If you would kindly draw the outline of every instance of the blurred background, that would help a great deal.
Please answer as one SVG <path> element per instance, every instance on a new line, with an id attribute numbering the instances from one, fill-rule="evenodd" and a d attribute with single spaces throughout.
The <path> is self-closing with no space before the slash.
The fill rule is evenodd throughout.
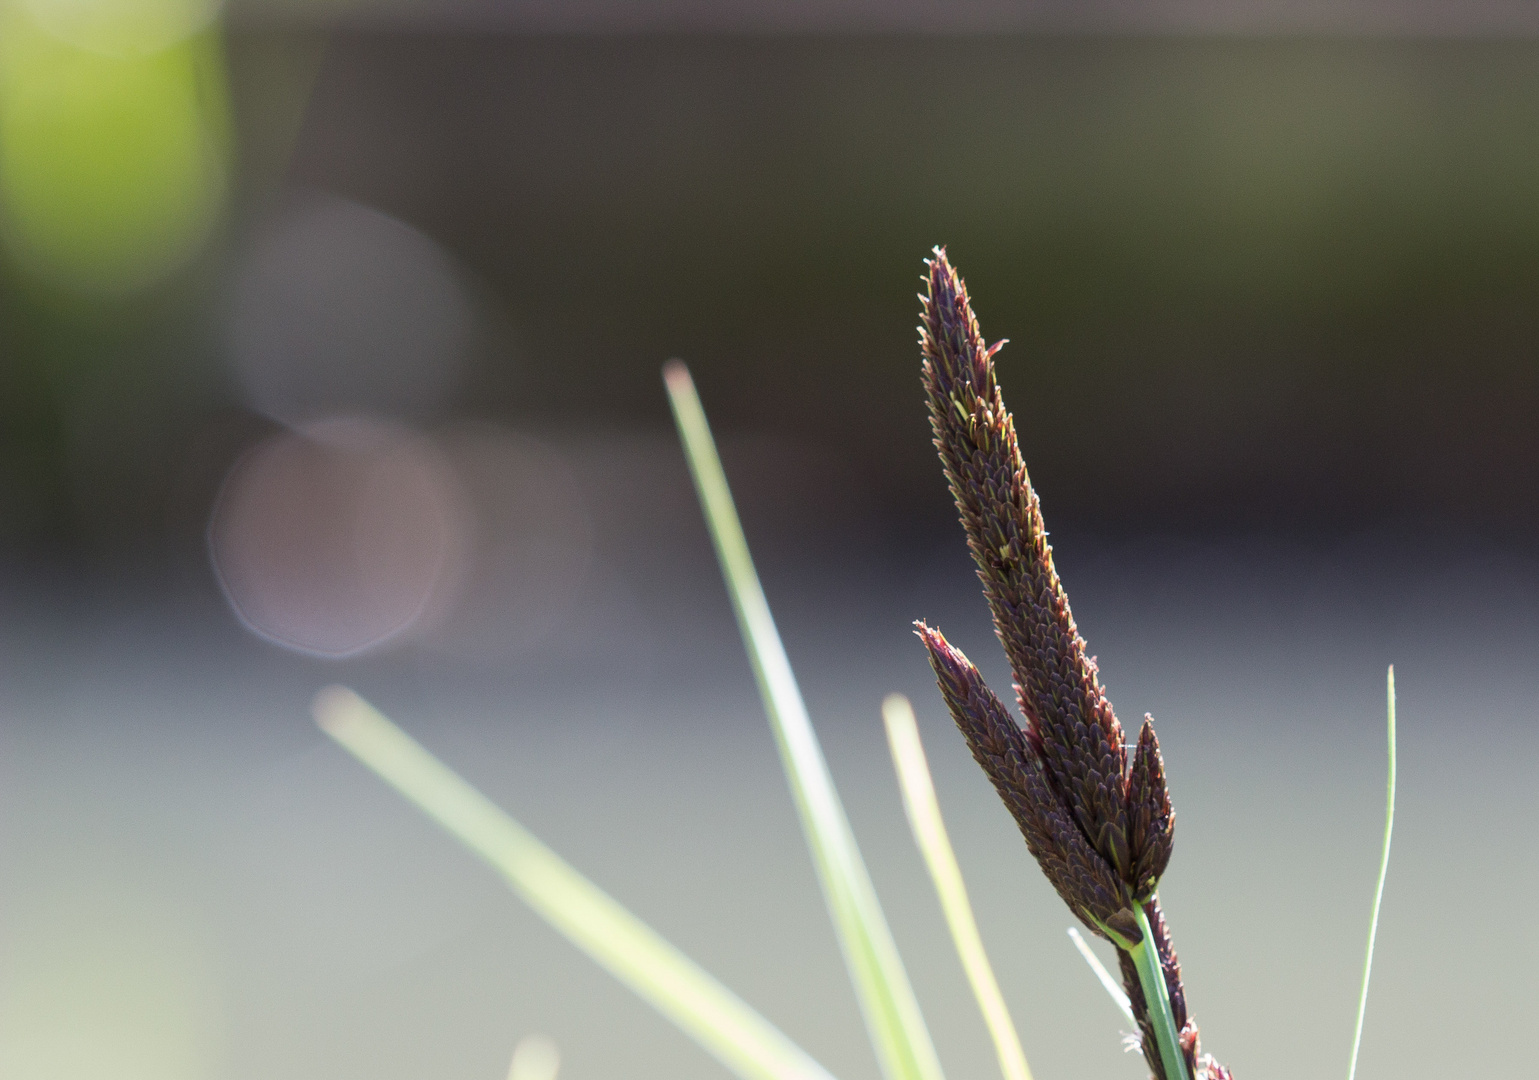
<path id="1" fill-rule="evenodd" d="M 670 355 L 688 360 L 713 421 L 769 597 L 950 1076 L 995 1076 L 993 1057 L 906 828 L 877 713 L 888 690 L 913 697 L 978 917 L 1037 1076 L 1140 1077 L 1143 1064 L 1119 1047 L 1119 1016 L 1068 943 L 1069 920 L 943 713 L 909 621 L 938 623 L 1004 692 L 1009 684 L 928 439 L 914 339 L 921 260 L 941 242 L 967 278 L 1004 383 L 1078 618 L 1125 724 L 1155 714 L 1179 815 L 1177 854 L 1162 890 L 1206 1046 L 1245 1080 L 1338 1074 L 1345 1065 L 1382 821 L 1384 667 L 1396 663 L 1401 693 L 1401 802 L 1360 1075 L 1529 1074 L 1538 934 L 1518 903 L 1539 889 L 1539 663 L 1539 15 L 1528 4 L 1286 0 L 951 4 L 269 0 L 0 0 L 0 1076 L 8 1080 L 501 1080 L 521 1039 L 553 1039 L 564 1079 L 721 1077 L 724 1070 L 520 906 L 490 875 L 314 730 L 307 703 L 327 682 L 352 684 L 847 1080 L 877 1077 L 670 425 L 658 370 Z"/>

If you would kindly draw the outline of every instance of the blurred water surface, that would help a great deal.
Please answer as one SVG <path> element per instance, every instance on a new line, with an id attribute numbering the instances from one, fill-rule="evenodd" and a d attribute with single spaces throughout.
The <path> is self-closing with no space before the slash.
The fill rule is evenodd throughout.
<path id="1" fill-rule="evenodd" d="M 312 728 L 307 699 L 325 681 L 357 686 L 581 868 L 782 1025 L 841 1078 L 877 1075 L 702 531 L 691 515 L 618 514 L 617 465 L 630 500 L 670 508 L 688 498 L 683 467 L 661 434 L 627 436 L 632 452 L 567 465 L 596 516 L 590 570 L 541 636 L 511 626 L 500 650 L 447 652 L 426 641 L 335 663 L 292 655 L 243 633 L 206 584 L 101 586 L 18 572 L 7 576 L 0 688 L 0 956 L 0 1076 L 143 1077 L 499 1077 L 519 1039 L 538 1032 L 558 1042 L 564 1076 L 720 1076 L 720 1068 L 521 907 L 496 880 Z M 1345 1059 L 1381 822 L 1384 664 L 1396 662 L 1401 692 L 1401 803 L 1362 1064 L 1363 1076 L 1524 1072 L 1530 1060 L 1524 975 L 1539 955 L 1533 930 L 1492 914 L 1539 885 L 1528 829 L 1537 813 L 1539 564 L 1496 548 L 1434 549 L 1391 534 L 1314 547 L 1266 541 L 1112 540 L 1060 535 L 1059 563 L 1123 721 L 1155 713 L 1178 807 L 1177 853 L 1163 891 L 1207 1045 L 1247 1078 L 1333 1074 Z M 988 1075 L 995 1065 L 902 815 L 877 716 L 882 693 L 901 689 L 916 700 L 943 804 L 994 960 L 1038 1075 L 1134 1076 L 1142 1066 L 1118 1049 L 1119 1018 L 1067 941 L 1069 920 L 943 713 L 907 621 L 921 615 L 947 629 L 1003 691 L 1009 683 L 957 536 L 939 548 L 826 533 L 815 558 L 761 529 L 758 490 L 739 468 L 750 535 L 762 538 L 765 579 L 821 735 L 941 1051 L 953 1076 Z M 474 625 L 497 639 L 483 609 Z"/>

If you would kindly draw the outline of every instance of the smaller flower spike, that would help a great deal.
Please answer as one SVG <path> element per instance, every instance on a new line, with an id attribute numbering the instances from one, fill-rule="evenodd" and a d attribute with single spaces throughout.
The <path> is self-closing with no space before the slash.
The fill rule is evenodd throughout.
<path id="1" fill-rule="evenodd" d="M 1129 844 L 1133 870 L 1131 881 L 1135 895 L 1142 900 L 1152 895 L 1169 862 L 1173 844 L 1174 813 L 1169 800 L 1162 759 L 1151 716 L 1145 714 L 1129 780 Z"/>
<path id="2" fill-rule="evenodd" d="M 1029 849 L 1062 899 L 1092 932 L 1105 937 L 1108 926 L 1132 943 L 1142 938 L 1128 904 L 1125 887 L 1110 865 L 1089 845 L 1068 808 L 1054 790 L 1040 758 L 1005 707 L 985 684 L 975 667 L 937 631 L 919 621 L 915 631 L 926 646 L 945 701 L 974 756 L 1015 818 Z"/>

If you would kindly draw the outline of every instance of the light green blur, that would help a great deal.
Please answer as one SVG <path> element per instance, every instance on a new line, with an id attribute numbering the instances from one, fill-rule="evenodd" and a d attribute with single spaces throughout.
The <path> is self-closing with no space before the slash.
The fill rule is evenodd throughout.
<path id="1" fill-rule="evenodd" d="M 745 1080 L 833 1080 L 829 1073 L 758 1013 L 562 859 L 527 830 L 352 691 L 334 686 L 320 692 L 313 707 L 318 724 L 333 738 L 438 824 L 493 867 L 533 910 Z"/>
<path id="2" fill-rule="evenodd" d="M 158 282 L 194 258 L 214 230 L 227 200 L 232 139 L 222 40 L 209 11 L 192 0 L 98 0 L 65 4 L 56 0 L 0 0 L 0 234 L 10 261 L 29 277 L 72 293 L 123 295 Z"/>
<path id="3" fill-rule="evenodd" d="M 907 817 L 941 904 L 951 937 L 992 1039 L 1002 1075 L 1008 1080 L 1033 1080 L 1021 1042 L 986 953 L 957 860 L 944 823 L 911 703 L 902 694 L 890 694 L 883 701 L 882 712 Z"/>

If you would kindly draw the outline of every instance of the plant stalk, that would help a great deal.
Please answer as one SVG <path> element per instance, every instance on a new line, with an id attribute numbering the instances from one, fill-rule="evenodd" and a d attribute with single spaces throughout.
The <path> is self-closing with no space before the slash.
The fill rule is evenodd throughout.
<path id="1" fill-rule="evenodd" d="M 1192 1080 L 1187 1071 L 1181 1050 L 1163 969 L 1153 931 L 1142 903 L 1134 903 L 1133 908 L 1142 938 L 1140 942 L 1129 950 L 1138 972 L 1145 999 L 1150 1010 L 1155 1035 L 1167 1080 Z"/>

